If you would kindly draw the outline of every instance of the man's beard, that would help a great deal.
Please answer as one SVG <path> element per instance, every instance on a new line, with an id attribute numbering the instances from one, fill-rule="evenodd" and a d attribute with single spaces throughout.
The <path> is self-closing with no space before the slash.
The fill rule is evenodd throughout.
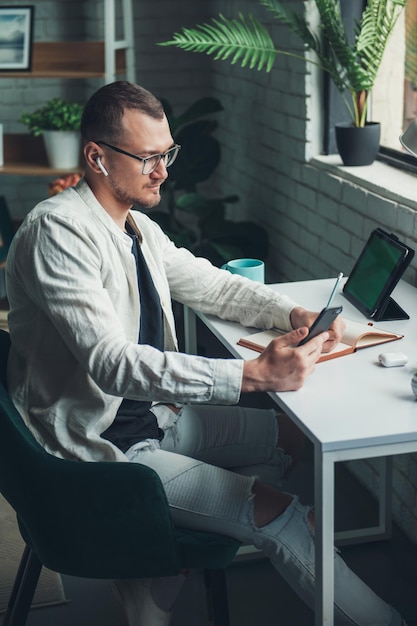
<path id="1" fill-rule="evenodd" d="M 159 193 L 155 195 L 153 199 L 149 201 L 145 202 L 143 198 L 138 197 L 129 195 L 126 191 L 117 185 L 113 183 L 112 184 L 113 189 L 118 200 L 124 203 L 129 204 L 132 206 L 136 205 L 146 210 L 149 210 L 157 206 L 160 202 L 161 198 Z"/>

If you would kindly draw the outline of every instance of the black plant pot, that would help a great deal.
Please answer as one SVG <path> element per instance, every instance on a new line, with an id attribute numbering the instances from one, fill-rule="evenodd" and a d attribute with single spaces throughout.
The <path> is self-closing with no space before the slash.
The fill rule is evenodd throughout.
<path id="1" fill-rule="evenodd" d="M 349 122 L 335 125 L 336 144 L 344 165 L 349 166 L 360 166 L 372 164 L 375 159 L 379 149 L 380 137 L 380 123 L 376 122 L 369 122 L 363 128 L 355 127 Z"/>

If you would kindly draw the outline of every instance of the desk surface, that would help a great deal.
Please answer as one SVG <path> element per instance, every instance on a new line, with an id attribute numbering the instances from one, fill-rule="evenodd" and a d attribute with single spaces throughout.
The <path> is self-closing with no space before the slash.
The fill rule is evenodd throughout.
<path id="1" fill-rule="evenodd" d="M 275 395 L 279 404 L 323 451 L 332 451 L 417 441 L 417 402 L 411 390 L 411 377 L 417 367 L 417 290 L 401 280 L 393 293 L 393 297 L 412 318 L 408 320 L 376 323 L 376 327 L 404 334 L 404 338 L 394 342 L 360 350 L 356 353 L 317 364 L 314 374 L 308 378 L 301 390 L 294 392 L 280 392 Z M 273 287 L 311 310 L 320 310 L 327 300 L 335 279 L 309 281 L 280 284 Z M 239 337 L 250 334 L 251 329 L 243 328 L 235 323 L 222 321 L 212 316 L 200 315 L 206 324 L 230 351 L 234 356 L 246 359 L 255 358 L 257 353 L 237 345 Z M 391 368 L 385 368 L 378 363 L 378 354 L 385 352 L 404 352 L 409 358 L 407 366 Z M 342 304 L 344 317 L 364 323 L 369 321 L 346 300 L 340 290 L 335 297 L 334 305 Z"/>

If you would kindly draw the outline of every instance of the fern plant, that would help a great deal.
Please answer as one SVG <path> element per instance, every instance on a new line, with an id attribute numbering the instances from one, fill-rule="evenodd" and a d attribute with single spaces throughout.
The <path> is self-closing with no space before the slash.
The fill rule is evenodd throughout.
<path id="1" fill-rule="evenodd" d="M 355 127 L 365 126 L 369 93 L 374 85 L 386 45 L 401 12 L 408 0 L 368 0 L 360 20 L 356 23 L 353 41 L 349 41 L 341 16 L 340 0 L 314 0 L 319 16 L 319 26 L 316 33 L 302 15 L 288 8 L 279 0 L 259 0 L 260 4 L 272 14 L 278 21 L 286 26 L 303 42 L 305 49 L 314 53 L 312 58 L 276 48 L 267 28 L 251 15 L 245 17 L 241 12 L 237 18 L 228 19 L 221 14 L 210 22 L 183 29 L 181 33 L 174 33 L 173 39 L 159 44 L 165 46 L 175 46 L 187 51 L 205 53 L 217 60 L 229 60 L 233 64 L 239 63 L 243 67 L 271 70 L 279 53 L 313 63 L 329 74 L 345 103 Z"/>

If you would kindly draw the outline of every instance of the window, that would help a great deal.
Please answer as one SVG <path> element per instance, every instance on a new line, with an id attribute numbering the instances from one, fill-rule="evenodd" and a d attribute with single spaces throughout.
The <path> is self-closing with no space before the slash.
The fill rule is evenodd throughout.
<path id="1" fill-rule="evenodd" d="M 376 83 L 372 92 L 368 119 L 381 122 L 381 158 L 392 161 L 404 166 L 408 164 L 416 166 L 416 160 L 405 153 L 399 141 L 399 136 L 417 115 L 417 0 L 409 0 L 406 5 L 388 42 Z M 337 152 L 334 137 L 334 123 L 348 120 L 343 103 L 333 85 L 328 80 L 324 99 L 328 104 L 327 124 L 325 128 L 324 145 L 325 151 L 329 153 Z M 363 8 L 364 0 L 341 0 L 342 14 L 348 30 L 353 37 L 355 19 L 360 19 Z"/>
<path id="2" fill-rule="evenodd" d="M 381 146 L 388 149 L 401 152 L 402 149 L 398 137 L 408 125 L 417 115 L 415 90 L 417 81 L 416 71 L 417 63 L 415 58 L 417 50 L 416 28 L 417 22 L 417 0 L 409 0 L 400 17 L 386 49 L 378 77 L 372 93 L 372 104 L 371 112 L 373 120 L 381 122 Z"/>

